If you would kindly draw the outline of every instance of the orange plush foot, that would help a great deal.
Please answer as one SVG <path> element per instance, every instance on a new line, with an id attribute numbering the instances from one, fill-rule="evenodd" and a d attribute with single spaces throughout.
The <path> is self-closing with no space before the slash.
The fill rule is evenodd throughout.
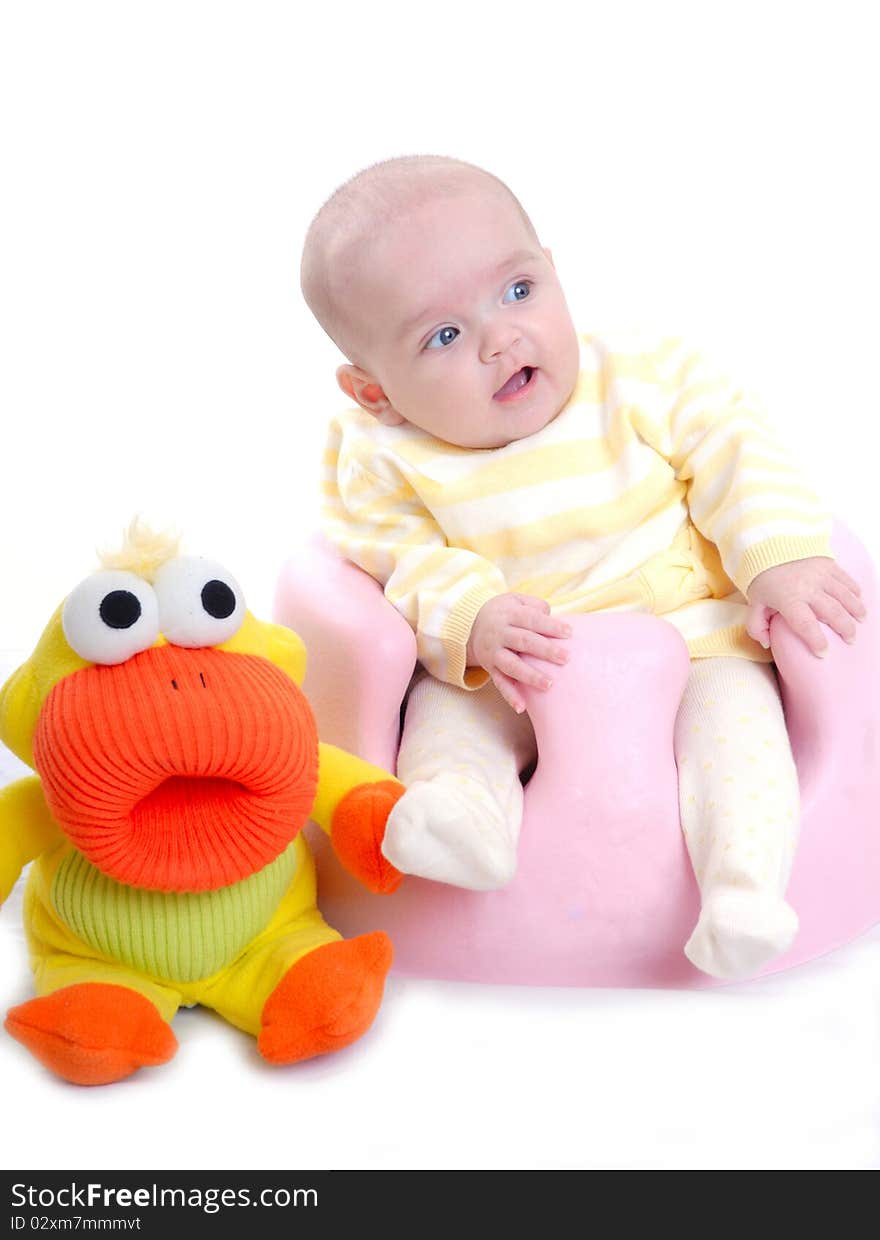
<path id="1" fill-rule="evenodd" d="M 319 946 L 291 966 L 267 999 L 263 1009 L 258 1044 L 259 1052 L 270 1062 L 281 1064 L 293 1063 L 341 1048 L 355 1041 L 368 1029 L 381 1003 L 385 977 L 392 962 L 392 945 L 387 935 L 380 931 Z"/>
<path id="2" fill-rule="evenodd" d="M 84 983 L 65 987 L 47 996 L 34 999 L 8 1011 L 5 1028 L 43 1064 L 68 1081 L 85 1085 L 105 1084 L 122 1079 L 143 1066 L 151 1066 L 168 1061 L 177 1050 L 178 1043 L 170 1027 L 147 998 L 124 986 L 100 983 Z"/>
<path id="3" fill-rule="evenodd" d="M 356 786 L 341 800 L 333 815 L 331 830 L 331 843 L 340 862 L 371 891 L 378 894 L 390 894 L 399 886 L 403 876 L 382 854 L 381 846 L 389 813 L 404 791 L 404 786 L 394 780 L 385 780 Z"/>

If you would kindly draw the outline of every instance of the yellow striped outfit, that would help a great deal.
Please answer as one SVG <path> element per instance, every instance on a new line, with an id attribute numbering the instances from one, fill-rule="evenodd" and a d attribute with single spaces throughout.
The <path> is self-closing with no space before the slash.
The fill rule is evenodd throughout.
<path id="1" fill-rule="evenodd" d="M 342 552 L 383 584 L 388 598 L 415 629 L 421 662 L 436 678 L 474 689 L 487 679 L 482 669 L 466 669 L 465 648 L 473 621 L 482 604 L 498 593 L 517 592 L 544 597 L 556 613 L 635 609 L 662 615 L 682 632 L 692 658 L 728 654 L 766 662 L 770 656 L 745 633 L 745 593 L 754 575 L 776 564 L 830 552 L 830 517 L 801 478 L 753 403 L 675 338 L 643 346 L 635 335 L 617 342 L 586 334 L 581 338 L 581 369 L 574 393 L 557 417 L 536 434 L 497 449 L 460 449 L 408 424 L 386 428 L 363 410 L 347 410 L 332 421 L 325 460 L 324 509 L 326 533 Z"/>

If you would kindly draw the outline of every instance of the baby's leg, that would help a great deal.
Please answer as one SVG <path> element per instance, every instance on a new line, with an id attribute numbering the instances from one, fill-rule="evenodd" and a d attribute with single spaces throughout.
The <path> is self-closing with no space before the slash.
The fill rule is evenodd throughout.
<path id="1" fill-rule="evenodd" d="M 796 915 L 784 899 L 799 827 L 799 791 L 774 668 L 731 656 L 694 660 L 675 725 L 675 753 L 678 766 L 682 827 L 701 893 L 702 913 L 684 952 L 699 969 L 719 978 L 747 978 L 789 947 L 799 926 Z"/>
<path id="2" fill-rule="evenodd" d="M 414 685 L 408 701 L 397 773 L 408 789 L 389 814 L 382 852 L 401 871 L 465 888 L 487 890 L 501 887 L 512 878 L 516 865 L 516 849 L 522 814 L 522 788 L 518 774 L 535 757 L 535 736 L 527 714 L 516 715 L 491 683 L 473 693 L 425 676 Z"/>

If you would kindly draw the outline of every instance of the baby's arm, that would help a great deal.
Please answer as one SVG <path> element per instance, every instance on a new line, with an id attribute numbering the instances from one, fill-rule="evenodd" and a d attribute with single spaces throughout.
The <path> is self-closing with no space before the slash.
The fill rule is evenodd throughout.
<path id="1" fill-rule="evenodd" d="M 568 652 L 558 641 L 571 636 L 571 628 L 567 623 L 550 615 L 550 608 L 546 601 L 530 596 L 510 593 L 496 596 L 483 604 L 475 619 L 467 645 L 468 664 L 481 666 L 488 672 L 502 696 L 517 713 L 523 713 L 525 704 L 517 688 L 518 683 L 527 684 L 542 690 L 548 689 L 552 683 L 549 677 L 523 660 L 520 654 L 527 653 L 558 664 L 567 662 Z"/>
<path id="2" fill-rule="evenodd" d="M 342 553 L 383 585 L 386 597 L 414 629 L 420 663 L 438 679 L 469 690 L 481 687 L 490 677 L 481 664 L 469 664 L 466 646 L 477 616 L 486 602 L 507 592 L 505 577 L 496 565 L 470 550 L 449 545 L 436 518 L 391 461 L 374 459 L 358 439 L 350 446 L 343 443 L 333 452 L 332 439 L 328 460 L 330 474 L 325 485 L 324 528 L 327 536 Z"/>
<path id="3" fill-rule="evenodd" d="M 749 602 L 747 631 L 767 648 L 769 644 L 769 619 L 778 610 L 814 653 L 821 654 L 827 646 L 818 621 L 825 622 L 849 642 L 855 639 L 856 623 L 866 615 L 858 584 L 835 563 L 830 548 L 831 518 L 812 489 L 807 485 L 783 445 L 771 431 L 755 403 L 678 342 L 667 342 L 653 357 L 650 369 L 659 400 L 653 417 L 638 428 L 674 468 L 678 479 L 687 484 L 686 498 L 691 518 L 698 530 L 717 547 L 725 572 Z"/>

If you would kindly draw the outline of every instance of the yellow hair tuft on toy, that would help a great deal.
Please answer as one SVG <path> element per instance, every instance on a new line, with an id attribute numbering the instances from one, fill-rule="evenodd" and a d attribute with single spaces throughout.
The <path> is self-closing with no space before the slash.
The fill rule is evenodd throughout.
<path id="1" fill-rule="evenodd" d="M 106 570 L 120 570 L 132 572 L 149 582 L 153 581 L 158 570 L 167 562 L 179 555 L 180 535 L 172 530 L 156 531 L 137 515 L 124 532 L 122 546 L 116 551 L 99 551 L 100 566 Z"/>

